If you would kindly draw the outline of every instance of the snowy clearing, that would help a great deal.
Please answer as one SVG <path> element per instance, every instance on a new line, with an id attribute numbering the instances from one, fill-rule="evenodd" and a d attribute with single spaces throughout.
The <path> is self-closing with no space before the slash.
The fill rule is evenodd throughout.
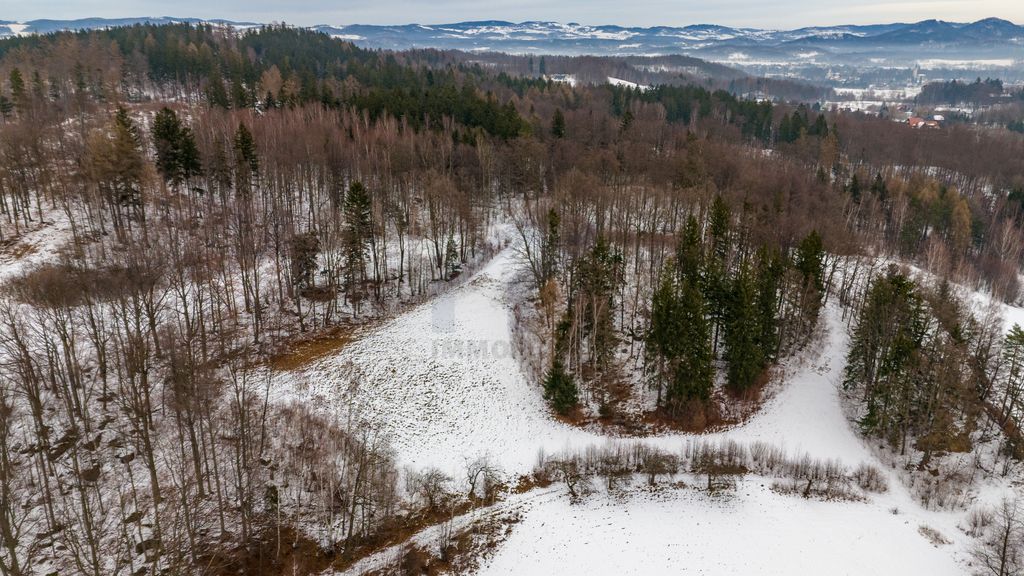
<path id="1" fill-rule="evenodd" d="M 731 495 L 712 495 L 689 488 L 644 489 L 621 494 L 597 494 L 582 503 L 573 505 L 567 498 L 542 500 L 527 508 L 522 521 L 479 574 L 496 575 L 517 573 L 538 575 L 574 573 L 600 575 L 639 574 L 712 574 L 717 575 L 780 574 L 885 575 L 928 574 L 933 576 L 962 574 L 964 570 L 948 560 L 947 546 L 935 547 L 919 534 L 916 520 L 862 503 L 816 501 L 773 493 L 766 482 L 748 479 Z"/>
<path id="2" fill-rule="evenodd" d="M 617 439 L 569 426 L 551 417 L 538 384 L 527 381 L 513 354 L 508 288 L 519 281 L 519 265 L 513 249 L 507 248 L 461 286 L 393 320 L 336 354 L 298 372 L 277 375 L 288 398 L 296 396 L 339 416 L 370 421 L 390 436 L 399 464 L 419 469 L 434 466 L 459 479 L 467 461 L 486 454 L 510 477 L 531 472 L 541 453 L 550 454 L 628 439 Z M 765 573 L 805 573 L 840 567 L 850 573 L 906 574 L 911 560 L 931 574 L 963 574 L 969 538 L 961 530 L 963 512 L 925 511 L 900 482 L 897 472 L 884 466 L 891 490 L 864 503 L 821 502 L 772 493 L 766 481 L 748 477 L 734 496 L 722 501 L 688 489 L 669 496 L 601 496 L 580 506 L 570 505 L 566 497 L 536 501 L 485 573 L 508 573 L 513 565 L 537 574 L 556 571 L 561 557 L 585 563 L 576 566 L 594 573 L 626 573 L 630 555 L 599 554 L 600 550 L 629 550 L 634 542 L 653 542 L 681 533 L 694 533 L 694 539 L 657 542 L 648 549 L 664 551 L 644 561 L 645 573 L 668 573 L 683 556 L 693 558 L 703 552 L 710 563 L 697 562 L 707 573 L 742 574 L 759 565 Z M 745 443 L 761 441 L 783 449 L 789 454 L 835 459 L 850 467 L 879 461 L 871 447 L 851 428 L 841 396 L 841 377 L 848 346 L 848 331 L 837 304 L 826 306 L 822 332 L 815 345 L 779 366 L 779 377 L 762 409 L 745 423 L 730 430 L 701 436 L 705 440 L 729 439 Z M 694 435 L 671 434 L 638 440 L 671 451 L 678 451 Z M 757 554 L 728 554 L 735 543 L 755 537 L 766 544 Z M 935 529 L 952 543 L 935 548 L 919 530 L 922 525 Z"/>

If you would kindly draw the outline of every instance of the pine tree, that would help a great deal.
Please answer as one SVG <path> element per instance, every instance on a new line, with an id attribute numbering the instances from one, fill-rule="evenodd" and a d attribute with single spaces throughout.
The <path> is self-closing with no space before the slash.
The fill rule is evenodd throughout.
<path id="1" fill-rule="evenodd" d="M 543 385 L 544 391 L 544 398 L 551 403 L 552 407 L 557 413 L 564 415 L 571 411 L 577 404 L 578 389 L 572 376 L 566 372 L 563 362 L 556 358 L 544 379 Z"/>

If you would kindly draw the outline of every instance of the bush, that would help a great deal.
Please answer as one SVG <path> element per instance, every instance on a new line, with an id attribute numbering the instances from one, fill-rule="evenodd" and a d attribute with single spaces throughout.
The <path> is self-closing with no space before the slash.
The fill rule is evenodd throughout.
<path id="1" fill-rule="evenodd" d="M 867 492 L 879 493 L 883 493 L 887 491 L 887 482 L 883 474 L 877 467 L 862 463 L 853 473 L 852 478 L 861 489 Z"/>
<path id="2" fill-rule="evenodd" d="M 985 508 L 974 508 L 968 513 L 966 518 L 967 524 L 967 534 L 973 537 L 980 537 L 985 533 L 985 529 L 992 523 L 994 516 L 992 510 Z"/>

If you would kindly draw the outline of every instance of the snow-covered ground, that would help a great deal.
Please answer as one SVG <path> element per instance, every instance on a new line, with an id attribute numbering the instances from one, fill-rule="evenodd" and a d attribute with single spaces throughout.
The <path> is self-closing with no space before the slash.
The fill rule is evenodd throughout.
<path id="1" fill-rule="evenodd" d="M 433 466 L 458 476 L 467 460 L 486 454 L 508 474 L 527 474 L 536 463 L 539 451 L 549 454 L 608 441 L 608 437 L 567 425 L 551 417 L 538 383 L 527 381 L 513 354 L 507 287 L 520 277 L 515 251 L 506 248 L 465 284 L 389 322 L 334 355 L 294 373 L 280 374 L 278 389 L 346 417 L 350 415 L 376 424 L 391 436 L 400 463 L 416 467 Z M 871 452 L 845 422 L 838 392 L 848 337 L 836 308 L 829 308 L 821 342 L 801 358 L 790 360 L 780 368 L 782 382 L 760 412 L 743 425 L 722 433 L 705 435 L 707 439 L 728 438 L 747 443 L 761 440 L 796 454 L 806 452 L 815 457 L 838 458 L 852 467 L 871 458 Z M 665 449 L 676 450 L 692 435 L 670 434 L 644 440 Z"/>
<path id="2" fill-rule="evenodd" d="M 634 563 L 642 573 L 675 573 L 684 565 L 696 573 L 723 574 L 763 573 L 908 574 L 964 574 L 970 540 L 962 530 L 964 512 L 939 512 L 922 509 L 891 468 L 885 470 L 891 490 L 861 503 L 819 502 L 771 492 L 768 479 L 747 478 L 733 497 L 717 499 L 687 488 L 662 495 L 596 496 L 580 505 L 570 505 L 565 497 L 530 501 L 522 522 L 486 568 L 485 574 L 562 572 L 567 567 L 589 573 L 630 574 Z M 459 479 L 468 461 L 485 454 L 509 476 L 530 473 L 540 455 L 623 440 L 569 426 L 551 417 L 538 383 L 526 380 L 512 352 L 509 288 L 521 278 L 515 250 L 507 248 L 461 286 L 390 321 L 336 354 L 294 373 L 277 374 L 283 396 L 298 397 L 342 417 L 354 417 L 373 423 L 390 436 L 400 464 L 416 468 L 435 466 Z M 841 396 L 841 376 L 848 347 L 848 330 L 836 305 L 829 303 L 818 343 L 785 364 L 767 402 L 748 422 L 729 430 L 704 436 L 706 440 L 731 439 L 748 444 L 758 440 L 784 449 L 788 454 L 838 460 L 850 468 L 868 462 L 883 468 L 874 451 L 850 426 Z M 693 435 L 671 434 L 641 440 L 677 452 Z M 952 543 L 935 547 L 919 530 L 924 525 L 934 529 Z"/>
<path id="3" fill-rule="evenodd" d="M 44 212 L 42 220 L 37 220 L 34 227 L 24 230 L 5 247 L 0 250 L 0 284 L 34 266 L 56 260 L 60 248 L 71 236 L 71 225 L 65 212 L 59 208 Z"/>
<path id="4" fill-rule="evenodd" d="M 452 475 L 460 475 L 466 460 L 487 454 L 508 473 L 526 473 L 535 465 L 540 448 L 551 452 L 602 440 L 598 437 L 551 419 L 539 387 L 526 382 L 512 353 L 510 307 L 505 298 L 505 288 L 518 276 L 514 252 L 506 248 L 464 285 L 402 315 L 333 356 L 303 369 L 299 374 L 281 374 L 304 399 L 339 414 L 364 419 L 379 425 L 390 437 L 400 463 L 415 467 L 435 466 Z"/>
<path id="5" fill-rule="evenodd" d="M 551 498 L 532 502 L 511 535 L 479 573 L 484 575 L 529 574 L 537 576 L 573 573 L 597 575 L 649 574 L 770 575 L 822 574 L 837 575 L 894 575 L 927 574 L 933 576 L 963 574 L 963 569 L 952 562 L 945 546 L 935 547 L 920 534 L 917 520 L 863 503 L 818 501 L 776 494 L 766 482 L 744 481 L 733 495 L 712 495 L 690 488 L 630 491 L 622 494 L 597 494 L 575 505 L 566 498 Z"/>
<path id="6" fill-rule="evenodd" d="M 641 85 L 636 83 L 621 79 L 609 76 L 607 79 L 608 83 L 614 86 L 623 87 L 630 89 L 635 89 L 639 88 L 641 91 L 645 91 L 651 88 L 647 85 Z"/>

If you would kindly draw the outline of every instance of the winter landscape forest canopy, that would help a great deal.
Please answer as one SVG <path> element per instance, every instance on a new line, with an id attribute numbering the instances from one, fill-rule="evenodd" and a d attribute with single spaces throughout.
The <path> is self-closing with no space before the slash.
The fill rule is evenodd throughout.
<path id="1" fill-rule="evenodd" d="M 899 69 L 850 54 L 828 75 L 804 64 L 768 65 L 727 57 L 702 60 L 687 54 L 562 50 L 554 39 L 533 51 L 363 46 L 353 30 L 165 19 L 69 25 L 8 22 L 0 43 L 0 574 L 158 575 L 469 574 L 975 574 L 1005 576 L 1024 573 L 1024 234 L 1024 60 L 986 61 L 979 45 L 1012 53 L 1024 39 L 1000 21 L 845 30 L 851 44 L 903 33 L 903 55 L 927 42 L 930 61 Z M 956 52 L 965 40 L 921 40 L 922 28 L 971 38 L 970 56 Z M 766 51 L 797 36 L 743 35 Z"/>

